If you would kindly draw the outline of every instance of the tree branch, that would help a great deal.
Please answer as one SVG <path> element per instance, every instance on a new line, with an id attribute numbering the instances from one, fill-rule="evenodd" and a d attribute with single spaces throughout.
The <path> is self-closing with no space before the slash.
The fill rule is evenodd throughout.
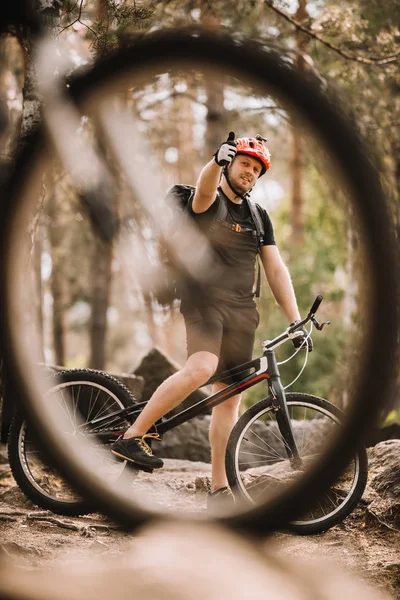
<path id="1" fill-rule="evenodd" d="M 57 37 L 64 31 L 74 25 L 75 23 L 80 22 L 82 11 L 83 0 L 81 0 L 80 4 L 79 9 L 78 17 L 73 21 L 66 26 L 62 28 L 60 32 L 57 35 Z"/>
<path id="2" fill-rule="evenodd" d="M 64 31 L 69 28 L 73 26 L 74 24 L 78 22 L 85 27 L 97 38 L 99 38 L 97 34 L 91 27 L 81 20 L 82 10 L 83 4 L 83 0 L 81 0 L 80 3 L 79 8 L 78 17 L 66 26 L 61 29 L 57 35 L 57 37 Z"/>
<path id="3" fill-rule="evenodd" d="M 387 523 L 378 517 L 378 515 L 369 507 L 367 507 L 366 511 L 368 515 L 369 516 L 370 516 L 374 519 L 381 525 L 388 529 L 397 533 L 399 532 L 399 529 L 398 529 Z"/>
<path id="4" fill-rule="evenodd" d="M 264 0 L 264 3 L 298 29 L 320 42 L 344 58 L 364 64 L 375 65 L 385 65 L 397 61 L 400 55 L 400 51 L 385 57 L 373 57 L 367 58 L 358 56 L 354 54 L 351 54 L 332 44 L 317 33 L 314 32 L 304 26 L 292 17 L 274 5 L 273 0 Z"/>
<path id="5" fill-rule="evenodd" d="M 202 106 L 204 106 L 204 103 L 199 101 L 196 97 L 189 93 L 185 92 L 178 92 L 174 91 L 174 92 L 169 93 L 169 95 L 164 98 L 155 100 L 155 101 L 147 105 L 144 109 L 144 110 L 148 110 L 153 108 L 162 103 L 172 98 L 181 97 L 185 97 L 189 99 L 193 102 Z"/>
<path id="6" fill-rule="evenodd" d="M 112 529 L 114 530 L 118 530 L 118 528 L 114 526 L 110 525 L 95 524 L 95 523 L 87 525 L 79 525 L 70 521 L 64 521 L 60 519 L 54 517 L 48 516 L 40 516 L 33 514 L 27 514 L 27 520 L 36 521 L 41 521 L 50 523 L 58 526 L 64 528 L 79 532 L 81 535 L 90 537 L 94 532 L 94 531 L 99 530 L 108 532 Z"/>

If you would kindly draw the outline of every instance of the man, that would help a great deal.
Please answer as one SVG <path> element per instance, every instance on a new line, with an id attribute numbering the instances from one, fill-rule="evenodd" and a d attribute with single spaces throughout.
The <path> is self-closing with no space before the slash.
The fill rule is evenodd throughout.
<path id="1" fill-rule="evenodd" d="M 226 221 L 215 228 L 210 240 L 223 270 L 216 282 L 208 282 L 203 294 L 194 294 L 188 287 L 182 296 L 181 310 L 185 321 L 188 351 L 188 358 L 184 367 L 160 385 L 137 420 L 112 447 L 112 453 L 137 465 L 158 468 L 163 467 L 163 461 L 154 455 L 145 437 L 158 438 L 157 433 L 147 433 L 156 421 L 178 405 L 192 392 L 203 385 L 217 372 L 234 367 L 251 360 L 256 330 L 259 320 L 253 292 L 256 257 L 259 251 L 264 270 L 274 296 L 290 323 L 301 320 L 290 276 L 276 246 L 271 222 L 265 210 L 256 206 L 263 221 L 263 240 L 258 238 L 248 201 L 248 195 L 257 181 L 270 167 L 270 154 L 262 137 L 234 139 L 234 133 L 230 132 L 228 138 L 218 149 L 213 158 L 202 170 L 192 199 L 189 203 L 188 209 L 197 225 L 207 234 L 222 201 L 227 205 Z M 230 433 L 238 417 L 240 394 L 213 408 L 209 435 L 212 461 L 212 479 L 209 503 L 217 502 L 229 492 L 225 469 L 225 450 Z M 213 384 L 213 394 L 227 385 L 221 382 Z M 305 343 L 296 337 L 293 341 L 296 348 Z M 309 337 L 307 343 L 312 350 L 312 343 Z"/>

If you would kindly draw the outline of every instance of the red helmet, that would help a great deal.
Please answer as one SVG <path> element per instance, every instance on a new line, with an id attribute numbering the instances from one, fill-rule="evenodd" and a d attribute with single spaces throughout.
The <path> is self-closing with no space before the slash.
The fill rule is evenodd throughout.
<path id="1" fill-rule="evenodd" d="M 251 156 L 259 160 L 262 166 L 262 170 L 260 176 L 264 174 L 270 168 L 271 160 L 269 149 L 266 147 L 265 143 L 266 139 L 261 137 L 262 136 L 258 135 L 254 138 L 237 138 L 236 143 L 237 154 L 242 154 Z"/>

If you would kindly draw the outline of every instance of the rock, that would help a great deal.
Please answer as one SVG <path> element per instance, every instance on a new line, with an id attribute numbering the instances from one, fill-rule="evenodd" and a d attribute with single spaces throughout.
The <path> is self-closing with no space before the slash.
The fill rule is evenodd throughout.
<path id="1" fill-rule="evenodd" d="M 392 468 L 400 463 L 400 440 L 387 440 L 380 443 L 368 450 L 368 459 L 370 471 L 376 473 L 387 468 Z"/>
<path id="2" fill-rule="evenodd" d="M 197 476 L 194 483 L 196 492 L 201 493 L 207 493 L 211 491 L 211 478 L 206 476 Z"/>
<path id="3" fill-rule="evenodd" d="M 375 476 L 373 478 L 370 485 L 382 496 L 386 498 L 395 500 L 400 498 L 400 464 L 398 463 L 383 469 Z"/>
<path id="4" fill-rule="evenodd" d="M 368 505 L 366 513 L 366 525 L 382 525 L 392 529 L 396 529 L 400 530 L 400 440 L 387 440 L 378 444 L 369 450 L 369 463 L 370 479 L 369 486 L 373 489 L 376 494 Z"/>
<path id="5" fill-rule="evenodd" d="M 142 360 L 138 367 L 134 370 L 134 374 L 143 378 L 145 382 L 142 397 L 142 401 L 147 401 L 163 381 L 183 367 L 167 356 L 158 348 L 153 348 Z M 172 415 L 182 410 L 182 408 L 186 408 L 195 404 L 207 396 L 204 392 L 198 390 L 190 395 L 181 405 L 167 414 Z"/>
<path id="6" fill-rule="evenodd" d="M 117 373 L 119 374 L 109 373 L 114 377 L 123 383 L 129 390 L 135 398 L 136 400 L 141 401 L 144 387 L 145 383 L 144 378 L 133 374 L 125 373 Z"/>
<path id="7" fill-rule="evenodd" d="M 8 464 L 6 464 L 0 466 L 0 481 L 2 482 L 12 477 L 12 474 L 10 468 Z"/>
<path id="8" fill-rule="evenodd" d="M 5 542 L 0 545 L 0 553 L 3 553 L 8 556 L 12 555 L 17 556 L 40 556 L 41 552 L 33 546 L 24 544 L 24 546 L 14 542 Z"/>
<path id="9" fill-rule="evenodd" d="M 247 432 L 241 446 L 241 468 L 244 470 L 249 469 L 260 463 L 260 440 L 262 440 L 264 448 L 269 448 L 270 465 L 280 463 L 282 458 L 287 457 L 277 423 L 273 421 L 264 423 L 260 421 L 255 421 Z M 316 452 L 321 451 L 321 441 L 324 440 L 324 435 L 326 431 L 329 433 L 330 424 L 323 419 L 318 420 L 308 421 L 298 420 L 292 421 L 292 425 L 296 438 L 302 440 L 307 439 L 307 453 L 310 457 Z"/>
<path id="10" fill-rule="evenodd" d="M 183 424 L 168 432 L 163 437 L 163 441 L 159 444 L 154 444 L 153 448 L 156 454 L 161 457 L 186 460 L 191 461 L 197 461 L 205 463 L 210 463 L 211 456 L 208 435 L 209 426 L 211 417 L 207 415 L 202 418 L 197 417 L 188 422 Z"/>
<path id="11" fill-rule="evenodd" d="M 0 465 L 7 465 L 8 463 L 7 446 L 4 444 L 0 444 Z"/>
<path id="12" fill-rule="evenodd" d="M 13 508 L 18 507 L 22 507 L 30 509 L 36 508 L 34 504 L 29 500 L 25 496 L 18 486 L 14 486 L 8 489 L 4 492 L 0 493 L 0 501 L 12 506 Z"/>
<path id="13" fill-rule="evenodd" d="M 382 526 L 388 529 L 400 531 L 400 500 L 395 501 L 385 498 L 380 497 L 372 502 L 366 509 L 365 520 L 366 526 Z"/>

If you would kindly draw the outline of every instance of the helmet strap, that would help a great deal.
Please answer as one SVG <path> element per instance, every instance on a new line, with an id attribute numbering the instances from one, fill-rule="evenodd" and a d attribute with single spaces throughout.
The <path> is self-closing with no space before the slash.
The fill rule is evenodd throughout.
<path id="1" fill-rule="evenodd" d="M 248 196 L 252 190 L 249 190 L 249 191 L 242 194 L 235 189 L 232 184 L 229 178 L 228 172 L 228 168 L 226 165 L 223 170 L 223 175 L 224 175 L 229 187 L 235 195 L 235 197 L 238 197 L 244 199 Z"/>

